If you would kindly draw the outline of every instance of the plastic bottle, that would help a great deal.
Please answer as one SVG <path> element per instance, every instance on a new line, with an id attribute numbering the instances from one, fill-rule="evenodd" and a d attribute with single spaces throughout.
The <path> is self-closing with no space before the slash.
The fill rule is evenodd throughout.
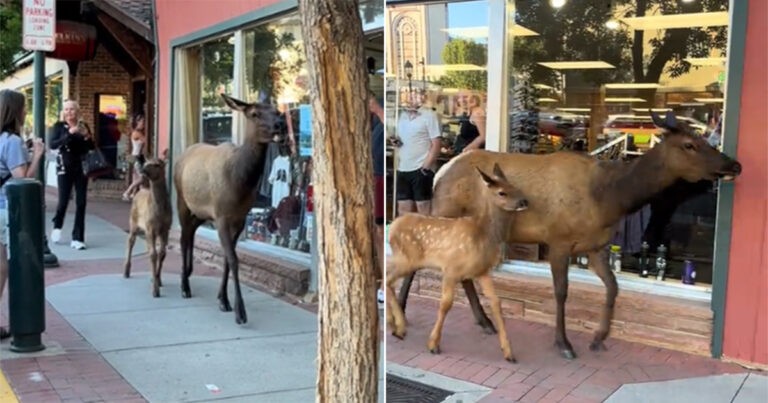
<path id="1" fill-rule="evenodd" d="M 611 269 L 616 273 L 621 272 L 621 247 L 617 245 L 612 245 L 610 249 L 610 253 L 611 259 L 608 260 L 611 262 Z"/>
<path id="2" fill-rule="evenodd" d="M 662 244 L 657 248 L 656 267 L 656 279 L 660 281 L 664 280 L 665 273 L 667 265 L 667 258 L 666 254 L 667 250 L 665 246 Z"/>
<path id="3" fill-rule="evenodd" d="M 649 244 L 645 241 L 643 241 L 641 247 L 641 253 L 639 259 L 639 276 L 646 279 L 649 275 Z"/>
<path id="4" fill-rule="evenodd" d="M 695 284 L 696 271 L 694 263 L 690 260 L 685 260 L 683 273 L 682 280 L 683 284 L 691 285 Z"/>

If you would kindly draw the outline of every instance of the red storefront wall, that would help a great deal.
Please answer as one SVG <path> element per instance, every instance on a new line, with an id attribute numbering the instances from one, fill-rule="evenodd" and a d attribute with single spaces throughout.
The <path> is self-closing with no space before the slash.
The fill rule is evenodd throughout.
<path id="1" fill-rule="evenodd" d="M 197 0 L 193 1 L 181 0 L 156 0 L 157 42 L 159 56 L 159 70 L 157 81 L 159 91 L 158 96 L 158 151 L 169 147 L 170 126 L 171 72 L 171 41 L 187 35 L 262 8 L 279 2 L 279 0 Z"/>
<path id="2" fill-rule="evenodd" d="M 728 280 L 726 298 L 723 353 L 726 357 L 742 361 L 764 365 L 768 364 L 768 123 L 766 107 L 768 64 L 768 44 L 766 40 L 766 17 L 768 13 L 768 2 L 764 0 L 749 0 L 749 4 L 737 152 L 737 156 L 744 168 L 743 173 L 735 182 L 731 244 L 728 271 Z"/>

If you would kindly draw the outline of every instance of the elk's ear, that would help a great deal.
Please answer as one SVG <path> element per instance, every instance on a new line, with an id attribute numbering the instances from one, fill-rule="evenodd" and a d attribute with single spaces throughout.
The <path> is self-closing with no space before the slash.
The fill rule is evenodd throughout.
<path id="1" fill-rule="evenodd" d="M 488 175 L 483 172 L 480 168 L 476 167 L 475 168 L 480 175 L 483 180 L 486 184 L 489 187 L 497 185 L 497 184 L 496 180 L 495 180 Z"/>
<path id="2" fill-rule="evenodd" d="M 251 106 L 249 104 L 235 98 L 229 96 L 223 93 L 221 95 L 225 102 L 231 109 L 236 110 L 243 112 L 248 106 Z"/>
<path id="3" fill-rule="evenodd" d="M 678 130 L 678 124 L 675 116 L 673 112 L 671 111 L 667 111 L 666 116 L 666 128 L 672 131 Z"/>
<path id="4" fill-rule="evenodd" d="M 653 122 L 657 127 L 662 128 L 667 128 L 665 120 L 661 119 L 658 114 L 649 109 L 649 112 L 651 116 Z"/>
<path id="5" fill-rule="evenodd" d="M 493 173 L 496 177 L 497 178 L 504 181 L 508 181 L 507 180 L 503 172 L 498 164 L 499 163 L 494 163 Z"/>

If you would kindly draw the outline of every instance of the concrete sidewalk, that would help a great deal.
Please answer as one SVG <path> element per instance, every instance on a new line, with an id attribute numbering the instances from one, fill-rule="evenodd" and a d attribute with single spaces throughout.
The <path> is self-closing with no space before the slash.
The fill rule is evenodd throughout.
<path id="1" fill-rule="evenodd" d="M 236 325 L 233 312 L 222 312 L 218 309 L 217 296 L 221 272 L 197 263 L 191 280 L 192 299 L 182 299 L 180 295 L 180 255 L 170 250 L 164 269 L 161 298 L 151 298 L 148 259 L 142 239 L 137 240 L 131 279 L 121 277 L 126 235 L 124 230 L 94 215 L 87 215 L 86 238 L 88 249 L 79 252 L 69 247 L 69 232 L 74 218 L 70 213 L 65 221 L 61 245 L 49 244 L 63 265 L 59 268 L 46 270 L 46 330 L 42 337 L 47 350 L 37 353 L 20 355 L 10 352 L 8 341 L 0 344 L 0 365 L 20 402 L 81 402 L 104 401 L 195 402 L 224 400 L 235 402 L 285 402 L 314 401 L 316 375 L 317 317 L 311 310 L 241 283 L 248 316 L 248 324 Z M 383 402 L 384 361 L 381 357 L 379 401 Z M 230 301 L 235 294 L 230 280 Z M 50 230 L 50 212 L 46 221 Z M 3 315 L 2 323 L 7 323 L 7 315 Z"/>

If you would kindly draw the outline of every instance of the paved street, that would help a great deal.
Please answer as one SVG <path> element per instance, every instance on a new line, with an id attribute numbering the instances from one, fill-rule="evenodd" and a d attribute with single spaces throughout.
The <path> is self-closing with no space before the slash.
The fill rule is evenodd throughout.
<path id="1" fill-rule="evenodd" d="M 72 215 L 66 218 L 61 245 L 50 245 L 61 261 L 61 268 L 46 270 L 46 330 L 43 335 L 45 351 L 23 355 L 10 353 L 8 341 L 0 344 L 0 367 L 20 402 L 185 402 L 225 400 L 235 402 L 283 402 L 314 401 L 317 340 L 317 318 L 312 305 L 305 305 L 246 286 L 242 289 L 249 320 L 244 326 L 235 325 L 233 314 L 219 311 L 216 298 L 221 271 L 197 262 L 191 282 L 193 299 L 182 299 L 180 295 L 180 255 L 175 251 L 169 252 L 163 275 L 162 298 L 154 299 L 150 295 L 149 264 L 142 240 L 137 241 L 131 279 L 122 278 L 128 203 L 118 202 L 89 202 L 87 221 L 87 251 L 74 251 L 68 247 Z M 14 398 L 7 391 L 0 381 L 0 401 Z M 7 312 L 2 312 L 2 322 L 7 324 Z M 48 198 L 48 211 L 55 204 Z M 379 392 L 383 402 L 383 381 Z"/>

